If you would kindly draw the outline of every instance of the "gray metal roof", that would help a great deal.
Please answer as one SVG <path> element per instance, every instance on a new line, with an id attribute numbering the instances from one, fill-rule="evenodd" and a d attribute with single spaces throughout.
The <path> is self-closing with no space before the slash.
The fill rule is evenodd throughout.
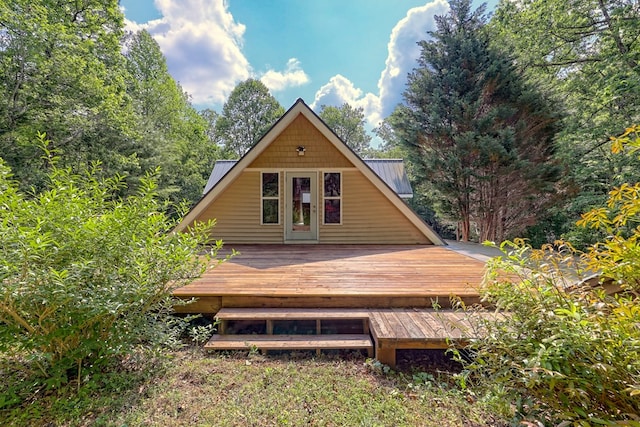
<path id="1" fill-rule="evenodd" d="M 212 171 L 207 183 L 202 194 L 206 194 L 209 190 L 215 186 L 237 162 L 237 160 L 217 160 Z"/>
<path id="2" fill-rule="evenodd" d="M 402 198 L 409 198 L 413 197 L 413 192 L 404 165 L 404 161 L 401 159 L 364 159 L 364 161 L 380 178 Z"/>
<path id="3" fill-rule="evenodd" d="M 392 189 L 402 198 L 409 198 L 413 197 L 413 193 L 404 165 L 403 159 L 365 159 L 364 162 Z M 203 192 L 205 194 L 218 183 L 237 162 L 237 160 L 217 160 Z"/>

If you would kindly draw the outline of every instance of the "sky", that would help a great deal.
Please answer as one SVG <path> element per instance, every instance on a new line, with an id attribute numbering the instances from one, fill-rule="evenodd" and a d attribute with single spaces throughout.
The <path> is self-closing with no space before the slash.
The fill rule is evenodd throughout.
<path id="1" fill-rule="evenodd" d="M 427 32 L 435 29 L 434 15 L 446 14 L 449 6 L 444 0 L 147 0 L 121 0 L 128 30 L 147 29 L 158 43 L 167 61 L 169 72 L 190 96 L 196 109 L 211 108 L 219 112 L 235 86 L 248 78 L 260 79 L 286 110 L 300 97 L 318 113 L 322 105 L 340 106 L 344 103 L 363 108 L 368 129 L 375 127 L 401 102 L 407 75 L 415 67 L 420 51 L 417 42 L 428 37 Z M 489 11 L 498 0 L 490 0 Z"/>

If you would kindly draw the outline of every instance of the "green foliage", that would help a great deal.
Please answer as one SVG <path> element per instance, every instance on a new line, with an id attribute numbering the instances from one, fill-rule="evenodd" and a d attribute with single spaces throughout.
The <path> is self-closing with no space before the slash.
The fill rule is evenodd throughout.
<path id="1" fill-rule="evenodd" d="M 463 240 L 470 239 L 474 226 L 478 229 L 481 240 L 500 240 L 521 231 L 543 212 L 550 202 L 559 173 L 553 157 L 553 138 L 557 118 L 544 98 L 531 87 L 525 84 L 509 57 L 490 46 L 484 27 L 483 7 L 472 12 L 470 0 L 451 1 L 451 11 L 445 16 L 436 17 L 437 30 L 431 33 L 432 40 L 420 42 L 422 49 L 417 68 L 409 75 L 404 105 L 396 109 L 390 120 L 397 140 L 405 147 L 417 181 L 428 187 L 438 215 L 459 225 Z"/>
<path id="2" fill-rule="evenodd" d="M 140 344 L 152 349 L 173 338 L 169 316 L 173 307 L 172 290 L 192 280 L 203 271 L 204 263 L 197 253 L 209 239 L 210 224 L 199 225 L 188 233 L 171 233 L 175 223 L 167 218 L 156 198 L 156 185 L 153 175 L 142 179 L 136 194 L 123 199 L 116 197 L 124 184 L 121 178 L 100 179 L 95 176 L 98 166 L 82 175 L 56 166 L 54 158 L 47 188 L 35 197 L 27 198 L 19 191 L 6 166 L 0 163 L 0 342 L 0 362 L 4 364 L 18 357 L 27 378 L 41 378 L 48 387 L 55 388 L 72 378 L 80 379 L 98 370 L 116 356 L 124 355 Z M 218 242 L 212 251 L 213 256 L 222 243 Z"/>
<path id="3" fill-rule="evenodd" d="M 220 149 L 207 135 L 208 122 L 191 107 L 188 97 L 168 73 L 165 59 L 155 41 L 145 30 L 123 38 L 124 18 L 117 0 L 85 0 L 77 2 L 56 2 L 41 0 L 17 0 L 12 2 L 0 2 L 0 142 L 2 157 L 11 168 L 22 190 L 38 192 L 46 186 L 49 162 L 41 157 L 40 148 L 36 142 L 36 131 L 45 132 L 50 140 L 50 146 L 57 154 L 59 167 L 70 167 L 77 173 L 99 160 L 101 167 L 96 173 L 106 177 L 118 175 L 125 177 L 128 186 L 120 188 L 124 195 L 133 192 L 146 171 L 160 167 L 157 190 L 160 197 L 175 204 L 185 199 L 190 205 L 198 200 L 214 162 L 220 155 Z"/>
<path id="4" fill-rule="evenodd" d="M 562 187 L 570 191 L 560 209 L 567 214 L 569 224 L 573 226 L 580 214 L 603 204 L 610 189 L 625 182 L 637 182 L 640 178 L 640 160 L 634 157 L 613 155 L 609 148 L 609 136 L 622 133 L 619 123 L 636 123 L 640 118 L 640 9 L 636 0 L 601 1 L 597 0 L 553 0 L 541 1 L 527 0 L 516 2 L 504 0 L 500 2 L 489 25 L 494 44 L 514 53 L 520 67 L 534 84 L 554 97 L 556 108 L 567 113 L 557 136 L 558 153 L 569 167 L 565 173 Z M 587 244 L 594 242 L 579 228 L 571 231 L 567 238 L 579 238 Z"/>
<path id="5" fill-rule="evenodd" d="M 319 115 L 322 120 L 354 151 L 361 156 L 369 147 L 371 137 L 367 134 L 364 126 L 365 120 L 362 106 L 354 109 L 347 102 L 340 107 L 322 105 Z"/>
<path id="6" fill-rule="evenodd" d="M 135 125 L 133 111 L 125 87 L 124 77 L 126 73 L 121 52 L 120 39 L 124 25 L 122 13 L 116 0 L 85 0 L 81 2 L 55 2 L 43 0 L 16 0 L 0 2 L 0 128 L 0 152 L 7 163 L 11 166 L 22 189 L 41 188 L 46 184 L 48 163 L 41 158 L 34 130 L 46 132 L 63 166 L 89 165 L 93 161 L 101 160 L 105 176 L 130 173 L 141 174 L 131 130 Z"/>
<path id="7" fill-rule="evenodd" d="M 640 298 L 640 182 L 633 184 L 624 184 L 611 190 L 606 205 L 592 210 L 584 214 L 578 224 L 582 227 L 597 230 L 606 235 L 605 239 L 590 247 L 587 253 L 588 266 L 595 271 L 600 271 L 602 275 L 620 285 L 624 289 Z M 640 126 L 636 125 L 627 129 L 621 136 L 612 138 L 612 148 L 614 152 L 619 153 L 626 149 L 632 154 L 640 150 Z"/>
<path id="8" fill-rule="evenodd" d="M 198 113 L 191 105 L 187 95 L 169 74 L 165 59 L 157 43 L 145 30 L 128 36 L 125 56 L 128 73 L 127 90 L 131 97 L 137 117 L 137 129 L 139 148 L 137 152 L 144 168 L 161 167 L 158 183 L 158 192 L 161 198 L 168 200 L 174 205 L 186 199 L 188 204 L 193 204 L 199 200 L 208 177 L 215 162 L 222 154 L 217 142 L 209 136 L 209 124 L 206 117 Z"/>
<path id="9" fill-rule="evenodd" d="M 640 331 L 637 326 L 640 321 L 640 306 L 636 297 L 621 295 L 609 296 L 599 287 L 566 287 L 579 279 L 567 272 L 576 268 L 575 263 L 580 254 L 567 244 L 558 249 L 549 246 L 537 251 L 520 241 L 501 244 L 501 249 L 511 253 L 508 257 L 492 262 L 490 269 L 492 273 L 483 290 L 485 302 L 494 305 L 498 311 L 505 314 L 503 320 L 485 323 L 486 335 L 471 346 L 474 356 L 465 366 L 475 379 L 503 387 L 519 409 L 521 417 L 532 417 L 555 423 L 564 420 L 584 420 L 597 423 L 598 419 L 612 420 L 631 419 L 640 415 Z M 581 263 L 577 270 L 587 267 Z"/>
<path id="10" fill-rule="evenodd" d="M 251 148 L 284 113 L 284 109 L 270 93 L 267 87 L 260 80 L 249 79 L 238 84 L 231 93 L 223 108 L 222 114 L 216 122 L 216 131 L 227 150 L 240 158 Z"/>
<path id="11" fill-rule="evenodd" d="M 526 404 L 520 406 L 523 415 L 535 416 L 549 422 L 570 421 L 580 426 L 585 423 L 604 424 L 615 421 L 640 419 L 640 228 L 640 183 L 633 185 L 625 184 L 612 190 L 606 205 L 585 213 L 578 225 L 602 232 L 607 237 L 592 246 L 585 252 L 580 252 L 564 241 L 535 251 L 523 241 L 504 242 L 500 248 L 510 255 L 491 264 L 483 292 L 484 300 L 505 315 L 502 320 L 485 324 L 487 335 L 473 344 L 474 358 L 465 368 L 476 377 L 504 387 L 507 395 L 524 397 Z M 637 126 L 628 129 L 621 137 L 612 139 L 614 150 L 620 151 L 628 145 L 633 152 L 640 147 Z M 583 280 L 586 274 L 597 274 L 599 284 Z"/>

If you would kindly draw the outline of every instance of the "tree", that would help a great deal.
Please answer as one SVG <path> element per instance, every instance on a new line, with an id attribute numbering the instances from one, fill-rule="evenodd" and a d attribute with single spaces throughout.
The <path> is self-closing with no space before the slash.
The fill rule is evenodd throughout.
<path id="1" fill-rule="evenodd" d="M 340 107 L 322 105 L 319 115 L 322 120 L 354 151 L 361 156 L 369 146 L 371 139 L 364 128 L 365 120 L 362 106 L 354 109 L 347 103 L 345 103 Z"/>
<path id="2" fill-rule="evenodd" d="M 127 88 L 137 115 L 139 152 L 145 169 L 154 169 L 157 165 L 161 167 L 158 193 L 164 198 L 176 204 L 183 200 L 191 204 L 199 200 L 208 177 L 215 161 L 221 155 L 219 145 L 207 135 L 209 124 L 204 117 L 197 112 L 190 103 L 188 96 L 169 74 L 165 59 L 157 43 L 145 30 L 129 35 L 126 45 L 126 66 L 129 73 Z"/>
<path id="3" fill-rule="evenodd" d="M 210 143 L 221 146 L 223 144 L 216 130 L 218 121 L 220 116 L 216 111 L 208 108 L 206 108 L 200 111 L 201 117 L 206 121 L 207 127 L 205 132 L 210 142 Z"/>
<path id="4" fill-rule="evenodd" d="M 536 402 L 532 405 L 522 405 L 519 416 L 532 415 L 552 425 L 633 425 L 640 415 L 640 237 L 640 182 L 622 184 L 612 189 L 606 202 L 583 214 L 578 226 L 600 231 L 604 238 L 583 252 L 574 249 L 569 242 L 559 241 L 535 250 L 520 240 L 502 243 L 501 247 L 507 256 L 489 262 L 489 273 L 482 289 L 482 296 L 500 315 L 483 324 L 482 338 L 474 341 L 468 349 L 474 357 L 465 360 L 466 380 L 484 382 L 501 393 L 510 405 L 516 405 L 514 398 L 521 402 Z M 629 127 L 620 137 L 612 138 L 614 154 L 627 148 L 636 152 L 640 147 L 640 126 Z"/>
<path id="5" fill-rule="evenodd" d="M 216 129 L 226 148 L 240 157 L 250 149 L 284 113 L 284 109 L 270 93 L 265 85 L 258 80 L 250 79 L 238 84 L 231 93 L 223 108 L 223 112 L 217 123 Z"/>
<path id="6" fill-rule="evenodd" d="M 103 169 L 107 175 L 139 170 L 136 154 L 136 146 L 130 131 L 135 125 L 134 117 L 124 84 L 125 69 L 120 46 L 123 24 L 123 17 L 117 0 L 85 0 L 81 2 L 54 2 L 43 0 L 15 0 L 0 3 L 0 151 L 24 189 L 32 187 L 41 188 L 45 183 L 48 164 L 42 160 L 39 148 L 33 144 L 36 131 L 46 132 L 63 165 L 77 166 L 101 159 Z"/>
<path id="7" fill-rule="evenodd" d="M 451 10 L 446 16 L 436 16 L 437 31 L 429 33 L 432 40 L 419 42 L 422 49 L 417 68 L 408 76 L 408 87 L 404 94 L 405 105 L 399 106 L 390 119 L 397 138 L 406 149 L 417 179 L 428 188 L 437 213 L 444 218 L 459 223 L 462 240 L 468 240 L 472 233 L 472 223 L 476 226 L 481 240 L 500 240 L 521 230 L 543 212 L 553 193 L 559 170 L 553 161 L 553 140 L 556 118 L 544 98 L 524 83 L 509 57 L 490 47 L 488 38 L 484 31 L 484 6 L 472 12 L 469 0 L 458 0 L 450 2 Z"/>
<path id="8" fill-rule="evenodd" d="M 559 207 L 559 214 L 572 224 L 581 213 L 592 207 L 603 203 L 610 188 L 630 180 L 635 181 L 640 175 L 640 162 L 637 158 L 611 155 L 609 135 L 620 134 L 619 123 L 636 123 L 640 117 L 640 7 L 636 0 L 576 0 L 572 1 L 558 0 L 538 1 L 526 0 L 517 2 L 501 1 L 489 26 L 495 43 L 514 53 L 520 67 L 534 84 L 553 95 L 558 109 L 563 108 L 567 113 L 557 137 L 558 153 L 571 166 L 565 175 L 563 187 L 573 189 L 576 195 Z"/>

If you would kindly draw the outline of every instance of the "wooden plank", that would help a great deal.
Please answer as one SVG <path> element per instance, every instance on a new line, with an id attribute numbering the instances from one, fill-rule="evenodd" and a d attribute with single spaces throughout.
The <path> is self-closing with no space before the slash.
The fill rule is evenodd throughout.
<path id="1" fill-rule="evenodd" d="M 360 334 L 337 334 L 335 335 L 213 335 L 211 339 L 205 345 L 205 349 L 212 350 L 246 350 L 253 347 L 263 350 L 300 350 L 331 349 L 363 349 L 370 350 L 374 347 L 371 339 L 368 335 Z"/>
<path id="2" fill-rule="evenodd" d="M 392 368 L 396 367 L 396 348 L 376 348 L 375 358 L 381 363 L 388 365 Z"/>
<path id="3" fill-rule="evenodd" d="M 313 308 L 270 308 L 223 308 L 219 310 L 215 317 L 218 319 L 233 320 L 251 320 L 255 319 L 266 320 L 316 320 L 320 319 L 325 320 L 355 320 L 368 319 L 369 315 L 368 310 L 357 309 Z"/>
<path id="4" fill-rule="evenodd" d="M 431 336 L 435 336 L 435 331 L 431 328 L 427 322 L 424 322 L 421 313 L 414 309 L 409 311 L 409 315 L 415 323 L 420 329 L 422 333 L 422 336 L 426 337 Z"/>
<path id="5" fill-rule="evenodd" d="M 393 297 L 383 296 L 361 295 L 351 296 L 347 295 L 339 296 L 298 295 L 287 297 L 279 297 L 255 295 L 239 296 L 226 296 L 222 298 L 222 307 L 229 308 L 246 308 L 250 307 L 257 308 L 273 307 L 288 308 L 299 308 L 303 307 L 312 308 L 363 308 L 410 307 L 417 307 L 428 308 L 432 306 L 432 302 L 430 298 L 413 297 Z M 473 298 L 476 303 L 478 298 Z"/>
<path id="6" fill-rule="evenodd" d="M 416 306 L 429 307 L 431 298 L 446 302 L 452 294 L 462 297 L 469 303 L 478 302 L 478 288 L 483 276 L 483 263 L 445 248 L 425 245 L 316 245 L 312 246 L 296 245 L 242 245 L 236 247 L 241 254 L 205 273 L 201 278 L 186 286 L 176 290 L 174 294 L 181 297 L 200 296 L 263 298 L 268 297 L 280 298 L 303 297 L 319 298 L 368 297 L 395 299 L 404 298 L 402 306 L 410 306 L 412 300 Z M 359 307 L 365 307 L 362 302 L 356 301 Z"/>
<path id="7" fill-rule="evenodd" d="M 371 331 L 375 338 L 386 339 L 393 337 L 394 333 L 392 327 L 388 322 L 385 314 L 388 310 L 371 310 L 370 313 L 370 325 Z"/>
<path id="8" fill-rule="evenodd" d="M 410 310 L 393 309 L 394 313 L 397 316 L 398 320 L 403 326 L 407 333 L 409 339 L 420 339 L 424 338 L 424 334 L 420 328 L 414 321 L 409 314 Z"/>

